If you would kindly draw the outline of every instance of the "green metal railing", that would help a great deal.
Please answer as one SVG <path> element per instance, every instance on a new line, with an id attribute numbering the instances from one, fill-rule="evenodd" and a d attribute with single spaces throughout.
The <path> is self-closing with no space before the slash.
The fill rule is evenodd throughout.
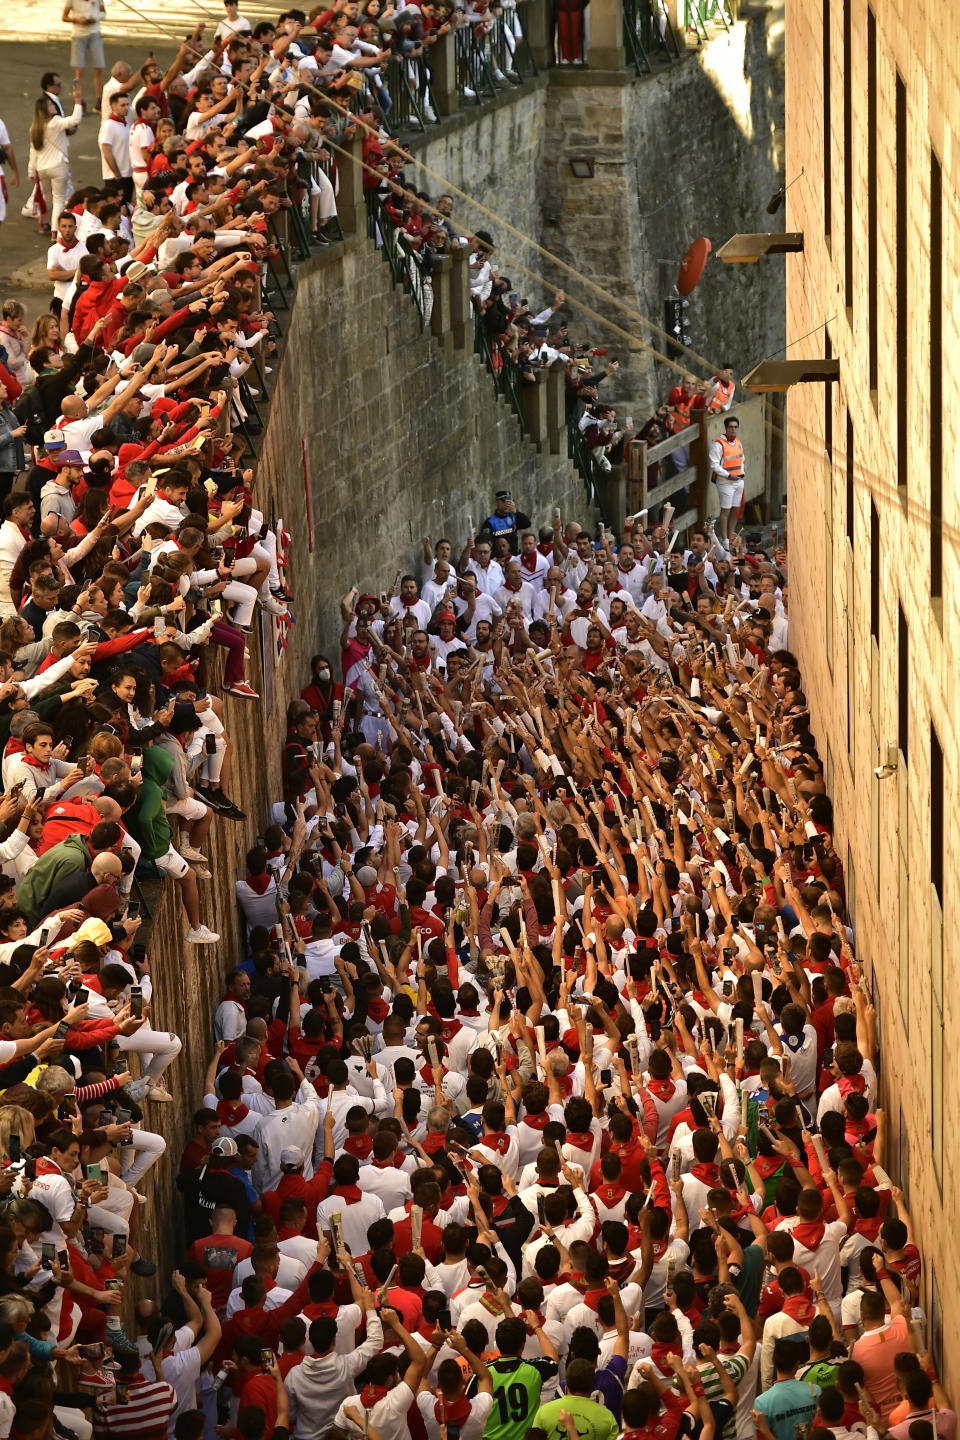
<path id="1" fill-rule="evenodd" d="M 575 420 L 569 423 L 567 428 L 568 454 L 584 481 L 590 501 L 599 512 L 605 523 L 611 523 L 607 503 L 607 473 L 596 460 L 581 433 Z"/>
<path id="2" fill-rule="evenodd" d="M 653 72 L 652 60 L 657 59 L 669 62 L 680 57 L 680 47 L 663 0 L 623 0 L 624 42 L 628 60 L 638 74 Z"/>
<path id="3" fill-rule="evenodd" d="M 391 102 L 390 110 L 386 117 L 386 123 L 392 134 L 396 134 L 405 129 L 413 128 L 423 131 L 431 124 L 439 123 L 438 119 L 430 110 L 427 98 L 429 81 L 428 67 L 423 56 L 406 58 L 395 55 L 386 67 L 382 78 Z"/>

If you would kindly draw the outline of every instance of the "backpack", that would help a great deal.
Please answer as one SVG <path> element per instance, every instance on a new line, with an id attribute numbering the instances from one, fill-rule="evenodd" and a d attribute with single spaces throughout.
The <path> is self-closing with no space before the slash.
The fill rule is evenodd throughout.
<path id="1" fill-rule="evenodd" d="M 25 390 L 12 406 L 14 412 L 21 424 L 26 425 L 26 432 L 23 438 L 26 444 L 33 446 L 41 446 L 47 429 L 47 419 L 42 397 L 38 388 L 34 385 Z"/>

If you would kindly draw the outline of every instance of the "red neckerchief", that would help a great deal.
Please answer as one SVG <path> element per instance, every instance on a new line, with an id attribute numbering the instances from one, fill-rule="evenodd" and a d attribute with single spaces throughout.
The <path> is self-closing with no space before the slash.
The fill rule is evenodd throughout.
<path id="1" fill-rule="evenodd" d="M 532 555 L 521 554 L 520 559 L 523 568 L 532 574 L 537 568 L 537 564 L 538 552 L 535 551 Z"/>
<path id="2" fill-rule="evenodd" d="M 377 1024 L 381 1024 L 389 1013 L 389 1007 L 382 997 L 368 998 L 368 1017 Z"/>
<path id="3" fill-rule="evenodd" d="M 851 1093 L 855 1093 L 864 1094 L 866 1087 L 866 1081 L 862 1074 L 847 1076 L 841 1076 L 836 1083 L 840 1094 L 844 1097 Z"/>
<path id="4" fill-rule="evenodd" d="M 455 1018 L 443 1020 L 441 1033 L 443 1041 L 448 1044 L 463 1028 L 460 1021 Z"/>
<path id="5" fill-rule="evenodd" d="M 569 1144 L 574 1148 L 585 1152 L 589 1151 L 593 1148 L 594 1140 L 594 1134 L 590 1131 L 585 1132 L 568 1132 L 565 1143 Z"/>
<path id="6" fill-rule="evenodd" d="M 502 1132 L 484 1134 L 478 1139 L 478 1144 L 494 1151 L 502 1157 L 507 1153 L 511 1142 L 510 1137 Z"/>
<path id="7" fill-rule="evenodd" d="M 439 1082 L 434 1077 L 434 1067 L 428 1064 L 421 1067 L 418 1072 L 425 1082 L 431 1086 L 442 1082 L 443 1078 L 448 1072 L 446 1067 L 442 1064 L 439 1066 L 440 1076 Z"/>
<path id="8" fill-rule="evenodd" d="M 366 1160 L 372 1154 L 373 1143 L 371 1135 L 348 1136 L 344 1143 L 343 1148 L 345 1152 L 351 1154 L 360 1159 Z"/>
<path id="9" fill-rule="evenodd" d="M 314 1302 L 302 1308 L 302 1314 L 311 1320 L 324 1316 L 335 1317 L 339 1314 L 340 1306 L 334 1301 Z"/>
<path id="10" fill-rule="evenodd" d="M 606 1183 L 595 1190 L 593 1194 L 605 1208 L 612 1208 L 620 1203 L 627 1194 L 626 1188 L 621 1184 Z"/>
<path id="11" fill-rule="evenodd" d="M 867 1238 L 871 1243 L 875 1242 L 882 1226 L 882 1218 L 880 1214 L 876 1216 L 867 1218 L 857 1217 L 853 1226 L 854 1232 Z"/>
<path id="12" fill-rule="evenodd" d="M 37 1175 L 63 1175 L 63 1172 L 57 1164 L 47 1157 L 40 1157 L 37 1161 Z"/>
<path id="13" fill-rule="evenodd" d="M 607 1292 L 603 1287 L 585 1291 L 582 1303 L 595 1313 L 597 1312 L 599 1301 Z"/>
<path id="14" fill-rule="evenodd" d="M 809 1325 L 816 1313 L 816 1308 L 809 1298 L 802 1293 L 798 1295 L 792 1295 L 784 1299 L 782 1307 L 782 1312 L 804 1325 Z"/>
<path id="15" fill-rule="evenodd" d="M 674 1373 L 666 1362 L 666 1357 L 671 1354 L 682 1358 L 682 1348 L 678 1341 L 664 1342 L 653 1342 L 651 1359 L 660 1372 L 665 1375 Z"/>
<path id="16" fill-rule="evenodd" d="M 538 1323 L 538 1326 L 542 1328 L 545 1323 L 545 1315 L 539 1311 L 535 1311 L 534 1313 Z M 537 1332 L 527 1323 L 526 1325 L 527 1335 L 532 1336 Z"/>
<path id="17" fill-rule="evenodd" d="M 546 1111 L 539 1114 L 525 1115 L 521 1123 L 525 1124 L 532 1129 L 539 1131 L 543 1130 L 550 1119 L 549 1115 Z"/>
<path id="18" fill-rule="evenodd" d="M 246 875 L 246 885 L 258 895 L 262 896 L 268 888 L 273 878 L 271 873 L 268 869 L 267 873 L 256 876 Z"/>
<path id="19" fill-rule="evenodd" d="M 365 1410 L 369 1411 L 381 1400 L 385 1397 L 392 1387 L 387 1385 L 365 1384 L 360 1391 L 360 1400 Z"/>
<path id="20" fill-rule="evenodd" d="M 241 1123 L 250 1112 L 247 1106 L 242 1102 L 236 1105 L 224 1099 L 220 1099 L 217 1104 L 217 1113 L 222 1123 L 231 1128 Z"/>
<path id="21" fill-rule="evenodd" d="M 427 1154 L 433 1155 L 445 1148 L 447 1134 L 440 1132 L 426 1134 L 422 1143 L 422 1147 Z"/>
<path id="22" fill-rule="evenodd" d="M 662 1101 L 670 1101 L 676 1092 L 676 1086 L 673 1080 L 668 1078 L 664 1080 L 653 1079 L 649 1080 L 646 1087 L 651 1094 L 656 1098 Z"/>
<path id="23" fill-rule="evenodd" d="M 434 1417 L 438 1425 L 448 1427 L 451 1423 L 457 1425 L 461 1431 L 470 1418 L 472 1410 L 472 1404 L 466 1395 L 462 1394 L 454 1399 L 450 1399 L 441 1395 L 437 1398 L 434 1408 Z"/>
<path id="24" fill-rule="evenodd" d="M 338 1197 L 343 1199 L 349 1204 L 358 1203 L 363 1197 L 363 1192 L 359 1186 L 355 1185 L 348 1185 L 346 1186 L 337 1186 L 334 1192 Z"/>
<path id="25" fill-rule="evenodd" d="M 21 757 L 20 763 L 39 770 L 45 770 L 49 768 L 50 762 L 42 763 L 33 756 L 28 754 L 24 751 Z"/>
<path id="26" fill-rule="evenodd" d="M 713 1162 L 697 1162 L 691 1169 L 689 1173 L 706 1185 L 711 1187 L 718 1186 L 720 1182 L 718 1166 Z"/>
<path id="27" fill-rule="evenodd" d="M 795 1242 L 811 1252 L 815 1252 L 821 1243 L 825 1233 L 825 1226 L 821 1221 L 801 1220 L 790 1232 Z"/>

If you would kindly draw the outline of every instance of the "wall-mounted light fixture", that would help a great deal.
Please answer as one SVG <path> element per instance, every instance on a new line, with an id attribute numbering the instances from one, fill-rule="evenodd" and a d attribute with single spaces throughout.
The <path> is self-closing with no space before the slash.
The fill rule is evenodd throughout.
<path id="1" fill-rule="evenodd" d="M 578 157 L 572 157 L 569 162 L 572 174 L 577 178 L 594 178 L 594 160 L 590 157 L 580 156 Z"/>
<path id="2" fill-rule="evenodd" d="M 787 232 L 783 233 L 736 234 L 717 250 L 717 257 L 725 263 L 756 263 L 760 258 L 770 255 L 801 252 L 803 248 L 803 232 Z"/>

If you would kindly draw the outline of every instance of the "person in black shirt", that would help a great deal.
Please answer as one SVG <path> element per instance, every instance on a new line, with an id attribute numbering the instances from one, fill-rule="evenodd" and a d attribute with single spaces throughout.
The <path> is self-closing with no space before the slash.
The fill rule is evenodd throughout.
<path id="1" fill-rule="evenodd" d="M 246 1237 L 249 1229 L 251 1209 L 244 1184 L 229 1172 L 239 1154 L 236 1143 L 231 1137 L 222 1137 L 214 1142 L 208 1161 L 197 1170 L 178 1175 L 177 1184 L 184 1198 L 184 1219 L 188 1245 L 211 1232 L 213 1211 L 219 1204 L 233 1209 L 237 1217 L 233 1232 L 240 1237 Z"/>

